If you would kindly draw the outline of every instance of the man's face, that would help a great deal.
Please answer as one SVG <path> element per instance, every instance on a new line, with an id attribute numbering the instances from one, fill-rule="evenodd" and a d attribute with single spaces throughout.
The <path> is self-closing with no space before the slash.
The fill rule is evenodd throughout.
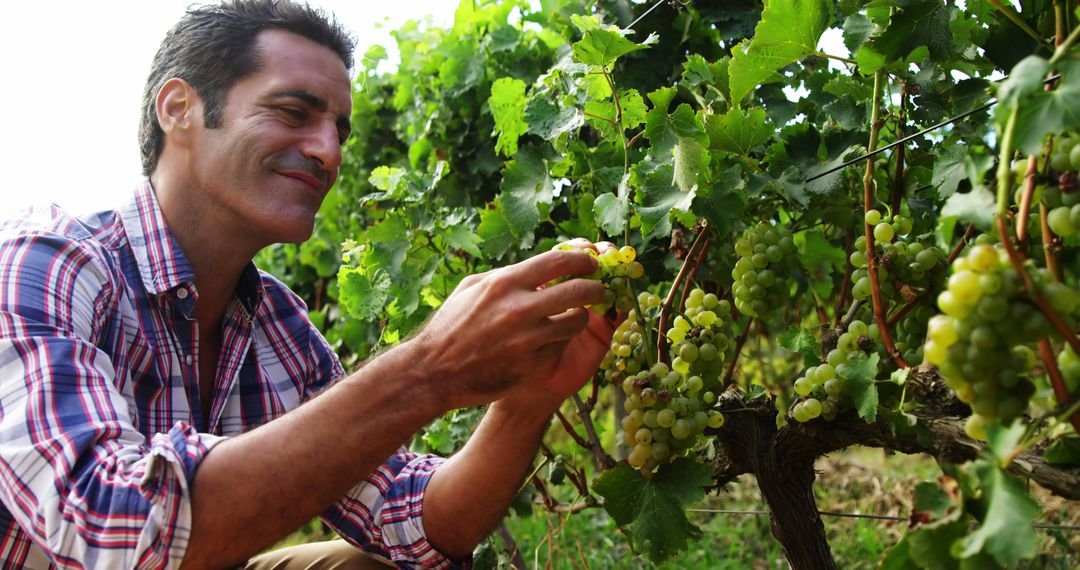
<path id="1" fill-rule="evenodd" d="M 351 90 L 347 69 L 333 51 L 301 36 L 278 30 L 260 32 L 255 48 L 261 63 L 260 70 L 240 80 L 229 90 L 223 109 L 221 128 L 199 130 L 190 166 L 200 189 L 217 207 L 224 208 L 259 239 L 266 242 L 300 242 L 310 237 L 316 212 L 336 179 L 342 156 L 340 148 L 350 132 Z"/>

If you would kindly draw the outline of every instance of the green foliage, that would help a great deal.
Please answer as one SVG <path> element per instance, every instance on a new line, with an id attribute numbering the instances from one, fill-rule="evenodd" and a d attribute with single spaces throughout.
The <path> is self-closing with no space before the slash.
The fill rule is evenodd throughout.
<path id="1" fill-rule="evenodd" d="M 595 481 L 594 490 L 605 499 L 605 509 L 630 538 L 636 547 L 647 553 L 653 562 L 659 563 L 685 548 L 687 541 L 700 535 L 700 529 L 686 519 L 685 508 L 705 495 L 703 489 L 710 484 L 711 469 L 707 466 L 687 459 L 680 459 L 659 469 L 654 478 L 650 480 L 643 478 L 640 472 L 623 463 L 603 474 Z"/>
<path id="2" fill-rule="evenodd" d="M 1080 67 L 1073 56 L 1051 62 L 1052 52 L 995 10 L 974 1 L 965 10 L 939 0 L 892 2 L 783 0 L 664 4 L 629 31 L 646 4 L 624 2 L 463 0 L 448 30 L 411 22 L 394 32 L 402 60 L 394 72 L 374 72 L 386 50 L 372 50 L 354 94 L 353 126 L 338 184 L 320 212 L 315 234 L 307 243 L 267 249 L 257 261 L 305 297 L 312 315 L 348 366 L 415 331 L 467 275 L 526 258 L 568 237 L 607 239 L 637 248 L 649 291 L 665 296 L 694 239 L 707 232 L 710 244 L 693 269 L 694 285 L 731 300 L 736 239 L 759 222 L 792 232 L 798 261 L 769 278 L 781 283 L 784 307 L 753 321 L 734 314 L 725 334 L 766 352 L 758 363 L 738 359 L 732 342 L 723 360 L 740 362 L 730 387 L 757 403 L 771 400 L 784 410 L 791 398 L 795 366 L 822 366 L 825 331 L 848 311 L 852 283 L 843 286 L 863 223 L 865 162 L 839 167 L 866 150 L 872 127 L 880 127 L 878 146 L 977 107 L 993 96 L 998 72 L 1009 75 L 996 91 L 998 106 L 904 145 L 904 170 L 897 171 L 895 150 L 878 158 L 868 180 L 874 207 L 912 220 L 910 231 L 891 240 L 906 247 L 953 249 L 968 222 L 982 232 L 992 231 L 996 202 L 991 178 L 1001 126 L 1016 109 L 1015 149 L 1038 153 L 1051 138 L 1080 128 Z M 1030 445 L 1030 433 L 990 428 L 995 458 L 953 473 L 959 490 L 919 486 L 915 508 L 929 517 L 889 552 L 883 567 L 954 568 L 1012 564 L 1032 556 L 1031 505 L 1019 484 L 999 469 L 1016 450 Z M 605 508 L 638 550 L 656 561 L 670 558 L 699 532 L 683 513 L 710 484 L 711 470 L 689 460 L 665 468 L 649 481 L 623 463 L 603 474 L 577 499 L 605 498 Z M 881 422 L 894 432 L 931 437 L 908 390 L 911 379 L 868 332 L 847 342 L 873 345 L 835 368 L 847 421 Z M 949 275 L 942 261 L 916 282 L 904 282 L 896 253 L 880 260 L 887 316 L 917 297 L 929 311 Z M 413 443 L 420 449 L 448 454 L 461 446 L 478 411 L 450 413 L 431 424 Z M 615 454 L 620 407 L 607 385 L 600 387 L 592 416 L 605 448 Z M 917 306 L 890 331 L 919 362 L 927 324 Z M 1046 37 L 1055 29 L 1050 5 L 1042 0 L 1022 6 L 1022 21 Z M 817 45 L 828 28 L 838 30 L 851 56 L 845 61 L 826 58 Z M 1075 438 L 1062 438 L 1046 458 L 1075 463 Z M 1065 242 L 1064 282 L 1077 284 L 1075 242 Z M 728 428 L 717 428 L 695 452 L 711 460 Z M 870 125 L 877 71 L 884 71 L 878 125 Z M 566 466 L 589 464 L 578 449 L 568 445 Z M 876 321 L 866 301 L 852 315 L 867 325 Z M 1053 91 L 1042 86 L 1051 67 L 1063 76 Z M 1029 248 L 1042 252 L 1038 234 Z"/>
<path id="3" fill-rule="evenodd" d="M 781 69 L 815 52 L 820 37 L 832 20 L 833 4 L 826 0 L 769 0 L 766 5 L 751 41 L 747 44 L 735 46 L 729 70 L 731 98 L 737 104 L 757 85 L 768 79 L 775 78 Z"/>

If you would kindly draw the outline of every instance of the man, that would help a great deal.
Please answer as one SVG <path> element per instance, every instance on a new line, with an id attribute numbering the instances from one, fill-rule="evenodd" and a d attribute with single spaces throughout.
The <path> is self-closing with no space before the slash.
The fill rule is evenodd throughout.
<path id="1" fill-rule="evenodd" d="M 500 519 L 525 475 L 552 412 L 591 376 L 607 348 L 613 326 L 581 307 L 604 299 L 600 283 L 576 278 L 546 289 L 545 282 L 594 271 L 592 256 L 553 251 L 509 267 L 466 278 L 419 333 L 347 376 L 294 294 L 250 264 L 255 252 L 274 242 L 299 242 L 310 237 L 315 214 L 336 177 L 349 131 L 351 43 L 336 25 L 308 7 L 270 0 L 235 0 L 220 6 L 193 8 L 164 40 L 147 83 L 141 137 L 145 178 L 126 207 L 76 219 L 56 210 L 44 221 L 24 221 L 0 233 L 0 556 L 6 567 L 225 567 L 243 563 L 318 513 L 349 542 L 407 567 L 446 567 L 463 560 Z M 493 402 L 469 444 L 449 460 L 417 456 L 400 447 L 417 430 L 447 409 Z"/>

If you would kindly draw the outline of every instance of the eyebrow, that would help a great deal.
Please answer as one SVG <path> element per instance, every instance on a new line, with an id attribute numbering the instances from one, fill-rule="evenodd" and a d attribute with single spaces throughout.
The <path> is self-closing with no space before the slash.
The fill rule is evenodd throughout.
<path id="1" fill-rule="evenodd" d="M 297 99 L 320 112 L 328 110 L 328 103 L 323 99 L 305 90 L 286 90 L 273 93 L 270 95 L 270 99 L 277 99 L 292 98 Z M 348 116 L 339 115 L 335 122 L 337 128 L 342 135 L 342 139 L 347 139 L 351 133 L 351 122 Z"/>

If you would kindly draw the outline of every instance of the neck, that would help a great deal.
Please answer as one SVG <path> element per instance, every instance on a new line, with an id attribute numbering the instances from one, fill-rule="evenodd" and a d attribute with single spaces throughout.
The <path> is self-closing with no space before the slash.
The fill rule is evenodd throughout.
<path id="1" fill-rule="evenodd" d="M 194 316 L 204 323 L 219 323 L 235 293 L 241 273 L 254 256 L 265 244 L 254 243 L 249 232 L 243 231 L 244 225 L 230 218 L 227 210 L 204 202 L 204 193 L 162 173 L 156 172 L 151 177 L 151 182 L 161 210 L 170 231 L 179 244 L 195 275 L 195 284 L 199 297 Z"/>

